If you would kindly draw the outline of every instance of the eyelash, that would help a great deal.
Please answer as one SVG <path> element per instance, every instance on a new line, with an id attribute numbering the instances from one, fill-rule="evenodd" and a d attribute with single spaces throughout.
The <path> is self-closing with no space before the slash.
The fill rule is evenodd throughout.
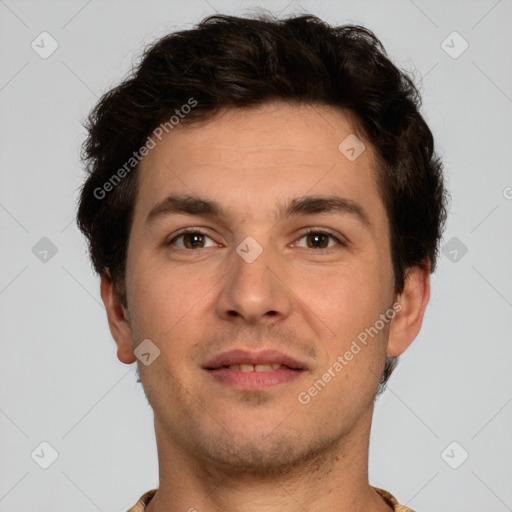
<path id="1" fill-rule="evenodd" d="M 297 240 L 297 241 L 310 234 L 316 234 L 325 235 L 337 242 L 340 246 L 345 247 L 346 243 L 337 236 L 330 232 L 322 228 L 316 228 L 312 227 L 305 230 Z M 188 234 L 200 234 L 209 238 L 211 238 L 207 232 L 200 228 L 187 228 L 176 235 L 164 244 L 170 246 L 178 239 Z M 336 247 L 330 247 L 326 248 L 312 249 L 306 248 L 317 253 L 327 253 L 332 251 Z M 178 247 L 178 250 L 191 251 L 198 250 Z"/>
<path id="2" fill-rule="evenodd" d="M 200 234 L 204 236 L 209 236 L 207 237 L 211 238 L 207 232 L 199 228 L 188 228 L 180 232 L 171 239 L 164 244 L 169 246 L 173 244 L 173 242 L 182 237 L 188 234 Z M 181 250 L 187 250 L 189 251 L 194 249 L 183 249 L 179 247 L 178 249 Z"/>
<path id="3" fill-rule="evenodd" d="M 306 229 L 297 240 L 299 240 L 305 237 L 310 234 L 316 234 L 325 235 L 337 242 L 338 246 L 345 247 L 346 243 L 337 236 L 330 232 L 322 228 L 311 227 Z M 330 247 L 326 248 L 321 248 L 317 249 L 311 248 L 305 248 L 315 252 L 326 253 L 333 252 L 331 251 L 336 250 L 336 247 Z"/>

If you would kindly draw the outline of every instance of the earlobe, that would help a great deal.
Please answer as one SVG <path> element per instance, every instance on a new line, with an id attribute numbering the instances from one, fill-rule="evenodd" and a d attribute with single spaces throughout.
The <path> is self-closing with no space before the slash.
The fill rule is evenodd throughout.
<path id="1" fill-rule="evenodd" d="M 430 277 L 431 265 L 429 261 L 424 267 L 416 266 L 409 268 L 406 276 L 404 288 L 397 301 L 399 305 L 396 309 L 396 313 L 391 323 L 387 347 L 387 355 L 391 357 L 397 357 L 403 353 L 417 336 L 421 328 L 426 307 L 430 297 Z"/>
<path id="2" fill-rule="evenodd" d="M 115 290 L 114 285 L 107 268 L 101 276 L 100 288 L 101 292 L 101 296 L 106 309 L 110 331 L 114 339 L 117 346 L 117 356 L 120 361 L 126 364 L 132 364 L 136 359 L 133 349 L 132 340 L 132 333 L 128 309 L 127 310 L 122 304 Z"/>

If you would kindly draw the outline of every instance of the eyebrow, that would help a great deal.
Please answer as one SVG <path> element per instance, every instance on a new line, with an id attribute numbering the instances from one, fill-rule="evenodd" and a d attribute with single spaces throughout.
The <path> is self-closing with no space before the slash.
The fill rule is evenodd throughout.
<path id="1" fill-rule="evenodd" d="M 281 220 L 285 218 L 328 213 L 334 213 L 352 216 L 368 229 L 372 227 L 368 214 L 361 205 L 352 200 L 338 196 L 303 196 L 292 200 L 287 204 L 282 204 L 278 209 L 277 218 Z M 164 217 L 174 214 L 194 215 L 227 220 L 229 216 L 226 210 L 216 201 L 191 195 L 170 195 L 153 207 L 146 219 L 146 224 L 151 224 Z"/>

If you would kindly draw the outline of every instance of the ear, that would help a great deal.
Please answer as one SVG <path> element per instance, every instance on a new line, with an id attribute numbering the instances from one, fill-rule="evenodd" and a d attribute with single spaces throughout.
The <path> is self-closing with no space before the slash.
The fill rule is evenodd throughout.
<path id="1" fill-rule="evenodd" d="M 120 299 L 117 294 L 108 270 L 107 268 L 105 272 L 101 276 L 101 285 L 100 283 L 101 296 L 106 309 L 110 331 L 117 345 L 117 356 L 120 361 L 126 364 L 132 364 L 136 359 L 133 349 L 131 325 L 129 319 L 128 311 L 122 304 Z"/>
<path id="2" fill-rule="evenodd" d="M 390 325 L 390 329 L 387 347 L 387 355 L 391 357 L 397 357 L 403 353 L 409 346 L 419 333 L 423 320 L 425 310 L 430 297 L 430 280 L 431 264 L 429 260 L 423 267 L 415 266 L 409 268 L 406 277 L 403 291 L 398 298 L 398 303 L 400 306 L 396 308 L 396 313 Z"/>

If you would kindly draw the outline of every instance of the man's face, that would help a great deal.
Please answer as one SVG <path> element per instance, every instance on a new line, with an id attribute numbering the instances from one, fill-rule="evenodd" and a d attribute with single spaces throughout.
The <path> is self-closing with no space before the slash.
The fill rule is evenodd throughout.
<path id="1" fill-rule="evenodd" d="M 388 221 L 376 184 L 371 146 L 352 162 L 337 147 L 355 131 L 347 114 L 324 107 L 299 107 L 278 103 L 254 109 L 227 111 L 208 122 L 173 129 L 144 159 L 140 168 L 138 191 L 128 251 L 126 281 L 128 310 L 134 347 L 148 338 L 161 352 L 149 366 L 139 364 L 143 386 L 154 411 L 157 429 L 180 447 L 202 460 L 227 464 L 238 471 L 278 470 L 301 460 L 310 460 L 339 440 L 348 439 L 368 421 L 386 356 L 387 323 L 357 351 L 352 344 L 365 329 L 375 326 L 381 315 L 392 307 L 394 298 Z M 256 355 L 263 350 L 275 350 L 297 361 L 301 370 L 286 368 L 248 374 L 234 367 L 213 369 L 209 363 L 219 355 L 236 348 Z M 168 196 L 187 196 L 217 203 L 223 216 L 177 212 L 165 207 Z M 360 209 L 368 224 L 355 211 L 306 207 L 282 217 L 283 211 L 294 202 L 306 202 L 310 198 L 343 198 Z M 318 381 L 316 393 L 307 391 Z M 344 357 L 352 349 L 353 358 Z"/>

